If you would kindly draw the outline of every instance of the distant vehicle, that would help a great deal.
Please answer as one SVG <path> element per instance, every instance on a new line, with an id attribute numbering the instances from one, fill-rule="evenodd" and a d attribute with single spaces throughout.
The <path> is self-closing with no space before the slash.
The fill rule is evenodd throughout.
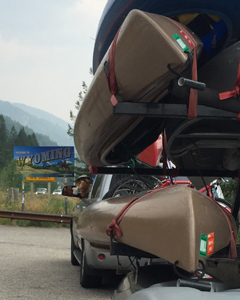
<path id="1" fill-rule="evenodd" d="M 52 194 L 53 195 L 62 195 L 62 189 L 55 189 Z"/>
<path id="2" fill-rule="evenodd" d="M 43 194 L 47 194 L 47 188 L 37 188 L 37 191 L 35 193 L 36 195 Z"/>

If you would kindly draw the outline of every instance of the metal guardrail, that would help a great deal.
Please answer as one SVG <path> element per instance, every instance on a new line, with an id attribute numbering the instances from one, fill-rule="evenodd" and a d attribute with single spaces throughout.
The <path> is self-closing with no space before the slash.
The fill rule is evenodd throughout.
<path id="1" fill-rule="evenodd" d="M 71 216 L 65 215 L 44 214 L 38 213 L 25 212 L 13 211 L 0 211 L 0 218 L 9 218 L 12 220 L 18 219 L 23 220 L 27 220 L 40 221 L 47 222 L 66 223 L 70 223 L 71 221 Z"/>

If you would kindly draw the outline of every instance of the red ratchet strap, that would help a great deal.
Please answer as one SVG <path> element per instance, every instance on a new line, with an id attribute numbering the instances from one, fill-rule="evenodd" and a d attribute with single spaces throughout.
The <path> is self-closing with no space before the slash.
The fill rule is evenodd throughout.
<path id="1" fill-rule="evenodd" d="M 198 95 L 198 90 L 194 89 L 190 89 L 189 101 L 188 114 L 188 118 L 192 119 L 193 118 L 197 117 L 197 113 Z M 192 79 L 193 81 L 197 81 L 198 80 L 197 73 L 197 44 L 194 39 L 194 43 L 195 45 L 193 49 L 193 53 L 192 72 Z"/>
<path id="2" fill-rule="evenodd" d="M 229 252 L 228 254 L 229 258 L 233 259 L 237 259 L 238 258 L 236 246 L 236 239 L 235 228 L 229 213 L 228 213 L 226 209 L 222 206 L 215 200 L 209 197 L 207 197 L 211 200 L 220 208 L 224 215 L 227 221 L 229 227 L 230 233 L 230 237 Z"/>
<path id="3" fill-rule="evenodd" d="M 157 190 L 151 191 L 150 191 L 146 194 L 143 196 L 139 198 L 137 196 L 128 203 L 122 208 L 118 214 L 115 219 L 113 219 L 111 223 L 107 226 L 106 233 L 110 237 L 112 233 L 113 236 L 117 235 L 119 239 L 120 238 L 122 234 L 120 227 L 119 229 L 119 224 L 123 218 L 124 216 L 131 207 L 139 201 L 148 195 L 151 194 L 155 193 L 159 191 L 159 189 L 155 189 Z M 171 187 L 172 186 L 167 186 L 169 187 L 159 188 L 162 189 L 163 189 Z"/>
<path id="4" fill-rule="evenodd" d="M 228 99 L 233 97 L 237 97 L 239 100 L 240 96 L 240 62 L 239 60 L 239 65 L 238 70 L 237 79 L 235 83 L 235 90 L 231 91 L 223 92 L 224 93 L 219 93 L 219 99 L 222 100 Z M 240 120 L 240 114 L 239 112 L 237 119 L 238 120 Z"/>
<path id="5" fill-rule="evenodd" d="M 162 144 L 163 142 L 163 149 L 162 153 L 163 161 L 163 175 L 166 176 L 167 174 L 167 156 L 166 152 L 167 153 L 166 149 L 167 145 L 167 137 L 165 129 L 163 132 Z"/>
<path id="6" fill-rule="evenodd" d="M 110 32 L 115 24 L 119 18 L 130 5 L 131 3 L 132 5 L 132 1 L 133 2 L 136 0 L 131 0 L 120 12 L 117 16 L 113 22 L 110 26 L 106 34 L 102 43 L 103 44 L 104 44 Z M 99 65 L 100 51 L 99 51 L 97 63 L 97 65 Z"/>
<path id="7" fill-rule="evenodd" d="M 193 45 L 193 53 L 192 72 L 192 80 L 196 81 L 198 80 L 197 71 L 197 49 L 198 51 L 197 43 L 193 36 L 192 36 L 190 32 L 186 31 L 186 28 L 180 23 L 173 20 L 173 21 L 181 30 L 182 35 L 188 40 L 186 37 L 190 36 L 191 37 L 190 41 Z M 191 119 L 197 117 L 197 113 L 198 95 L 198 90 L 194 89 L 190 89 L 189 101 L 188 114 L 188 118 Z"/>
<path id="8" fill-rule="evenodd" d="M 113 106 L 116 106 L 118 102 L 116 98 L 117 88 L 116 78 L 115 73 L 115 54 L 116 44 L 119 33 L 121 27 L 120 27 L 114 39 L 111 47 L 109 51 L 109 56 L 108 60 L 109 64 L 109 74 L 108 74 L 105 69 L 105 73 L 108 81 L 109 89 L 111 94 L 111 98 L 110 99 Z"/>

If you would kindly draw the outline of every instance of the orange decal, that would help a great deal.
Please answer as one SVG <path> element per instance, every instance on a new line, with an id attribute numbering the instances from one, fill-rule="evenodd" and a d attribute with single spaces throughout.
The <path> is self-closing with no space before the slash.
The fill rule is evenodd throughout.
<path id="1" fill-rule="evenodd" d="M 207 245 L 207 256 L 211 255 L 212 253 L 213 255 L 214 245 L 214 232 L 208 234 Z"/>

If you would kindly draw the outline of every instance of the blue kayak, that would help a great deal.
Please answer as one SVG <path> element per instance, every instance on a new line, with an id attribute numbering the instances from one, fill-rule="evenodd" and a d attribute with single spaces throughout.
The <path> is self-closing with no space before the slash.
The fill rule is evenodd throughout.
<path id="1" fill-rule="evenodd" d="M 169 0 L 165 1 L 161 0 L 108 0 L 100 20 L 95 43 L 93 57 L 93 72 L 95 73 L 96 70 L 119 28 L 123 22 L 127 14 L 133 9 L 138 9 L 144 11 L 163 15 L 174 18 L 179 21 L 178 16 L 189 14 L 196 14 L 197 16 L 189 23 L 185 24 L 199 36 L 203 42 L 205 49 L 205 55 L 203 55 L 203 64 L 223 49 L 231 45 L 240 39 L 240 0 L 187 0 L 183 1 L 177 0 Z M 213 18 L 209 17 L 209 15 L 217 16 L 220 19 Z"/>

